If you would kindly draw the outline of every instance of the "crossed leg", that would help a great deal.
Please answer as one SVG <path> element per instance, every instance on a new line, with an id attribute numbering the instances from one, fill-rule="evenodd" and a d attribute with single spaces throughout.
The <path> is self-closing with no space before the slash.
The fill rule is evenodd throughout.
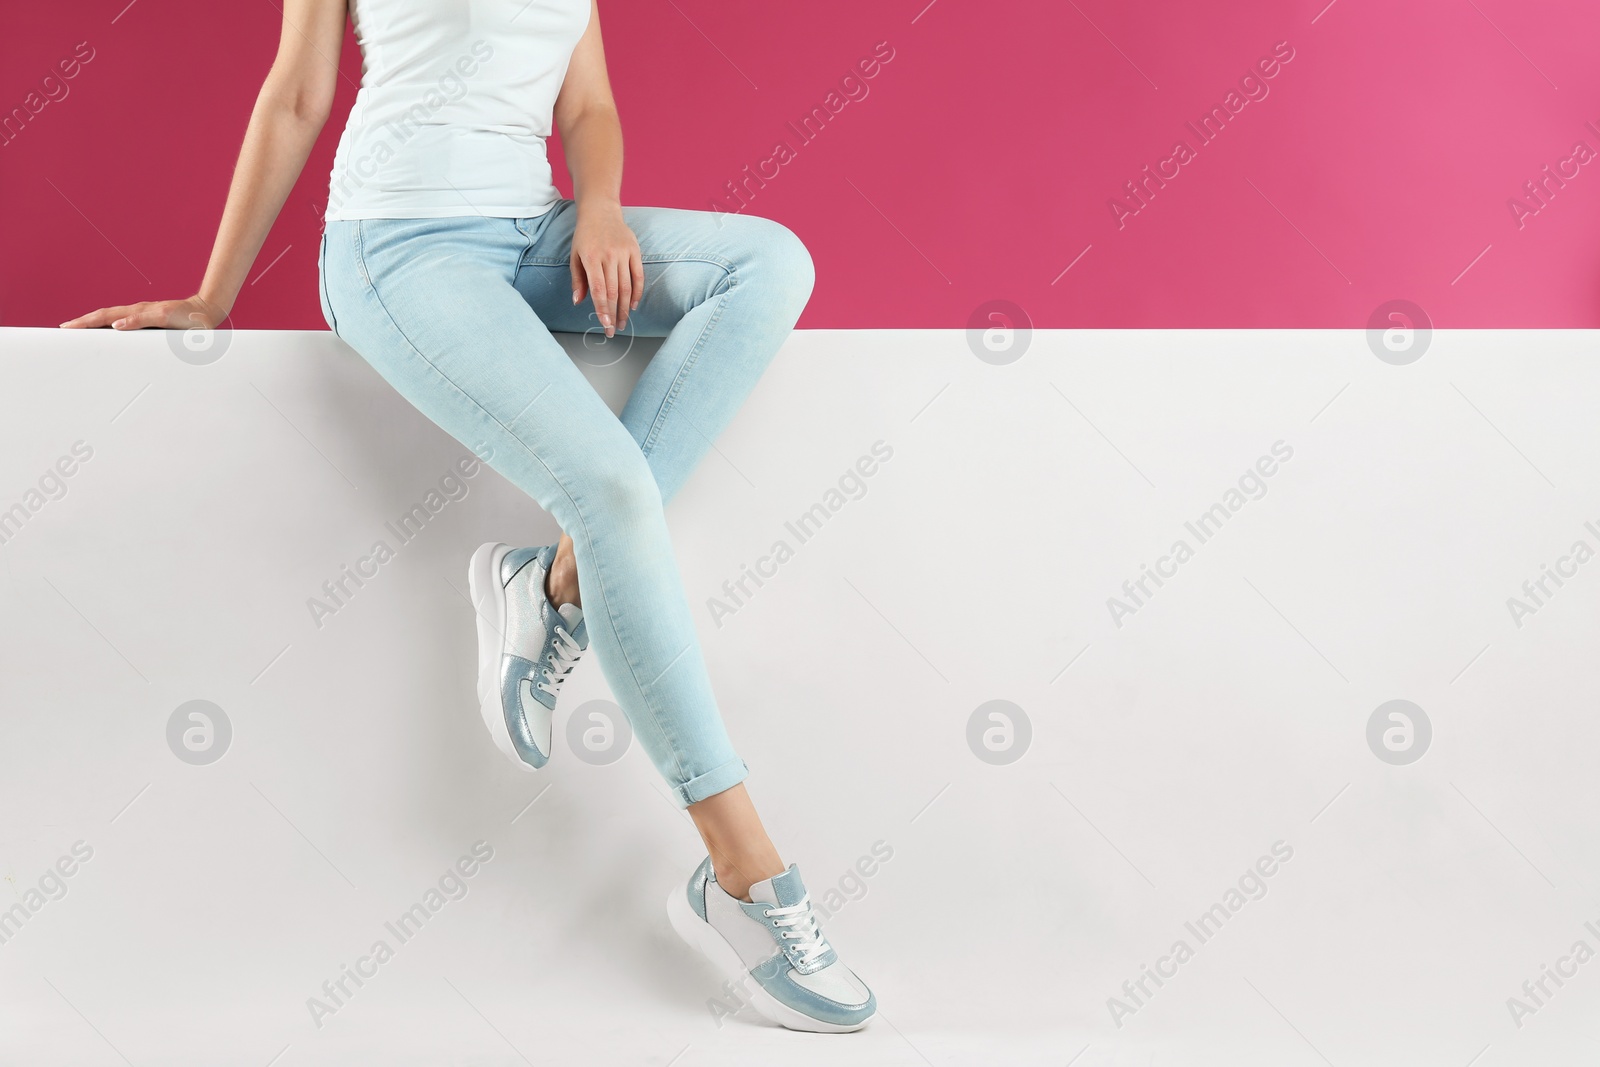
<path id="1" fill-rule="evenodd" d="M 621 420 L 645 456 L 664 503 L 671 499 L 740 407 L 792 329 L 811 292 L 815 275 L 809 254 L 794 233 L 768 219 L 661 208 L 625 208 L 624 217 L 640 244 L 646 282 L 638 308 L 630 313 L 627 330 L 607 343 L 624 345 L 626 334 L 665 338 L 625 405 Z M 745 897 L 751 884 L 785 870 L 742 782 L 687 807 L 710 853 L 719 882 L 731 895 Z M 577 210 L 565 201 L 524 257 L 515 286 L 551 330 L 578 332 L 599 330 L 592 304 L 573 305 L 569 256 Z M 574 541 L 563 532 L 545 592 L 555 604 L 582 603 Z"/>

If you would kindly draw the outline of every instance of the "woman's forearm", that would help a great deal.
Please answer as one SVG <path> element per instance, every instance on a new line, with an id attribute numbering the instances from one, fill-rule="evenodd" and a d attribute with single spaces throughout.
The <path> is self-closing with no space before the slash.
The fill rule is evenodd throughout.
<path id="1" fill-rule="evenodd" d="M 562 131 L 562 141 L 569 171 L 573 177 L 574 198 L 580 212 L 600 208 L 620 208 L 623 161 L 623 145 L 620 121 L 616 109 L 608 107 L 594 107 L 573 118 Z"/>
<path id="2" fill-rule="evenodd" d="M 209 263 L 197 295 L 224 315 L 230 310 L 280 210 L 299 177 L 328 116 L 325 110 L 296 98 L 296 93 L 280 90 L 270 77 L 259 95 L 247 127 Z"/>

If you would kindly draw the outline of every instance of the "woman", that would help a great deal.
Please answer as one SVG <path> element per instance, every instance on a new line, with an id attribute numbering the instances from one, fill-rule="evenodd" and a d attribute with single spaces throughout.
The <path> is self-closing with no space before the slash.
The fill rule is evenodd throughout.
<path id="1" fill-rule="evenodd" d="M 796 867 L 781 861 L 742 784 L 747 772 L 721 722 L 669 542 L 663 507 L 735 412 L 798 318 L 815 280 L 808 252 L 789 230 L 764 218 L 621 206 L 622 142 L 594 0 L 285 0 L 281 46 L 250 121 L 209 265 L 198 293 L 186 299 L 101 309 L 64 326 L 213 328 L 223 321 L 331 111 L 348 6 L 363 57 L 362 85 L 338 148 L 320 257 L 321 301 L 328 324 L 418 409 L 538 501 L 565 530 L 558 544 L 528 549 L 485 544 L 468 565 L 480 641 L 478 699 L 495 743 L 523 769 L 541 768 L 551 754 L 551 718 L 560 686 L 593 636 L 608 680 L 640 743 L 697 825 L 709 855 L 668 901 L 673 928 L 727 972 L 765 1016 L 794 1029 L 837 1032 L 860 1029 L 875 1012 L 875 999 L 824 939 Z M 608 339 L 621 330 L 666 338 L 617 420 L 549 333 L 586 330 L 593 313 Z M 576 198 L 559 197 L 544 148 L 553 126 L 561 135 Z"/>

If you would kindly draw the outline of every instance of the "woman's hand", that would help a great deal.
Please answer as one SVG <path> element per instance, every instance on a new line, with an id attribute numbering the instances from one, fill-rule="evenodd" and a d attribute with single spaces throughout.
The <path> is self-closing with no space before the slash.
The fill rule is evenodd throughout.
<path id="1" fill-rule="evenodd" d="M 616 331 L 625 328 L 629 312 L 637 308 L 642 296 L 644 281 L 641 251 L 635 235 L 623 220 L 620 204 L 609 204 L 600 208 L 580 208 L 572 245 L 571 266 L 574 304 L 581 302 L 587 292 L 591 297 L 606 337 L 613 337 Z"/>
<path id="2" fill-rule="evenodd" d="M 132 305 L 103 308 L 61 324 L 61 328 L 96 328 L 108 325 L 117 330 L 133 330 L 150 327 L 173 329 L 215 329 L 227 316 L 224 310 L 196 295 L 186 299 L 139 303 Z"/>

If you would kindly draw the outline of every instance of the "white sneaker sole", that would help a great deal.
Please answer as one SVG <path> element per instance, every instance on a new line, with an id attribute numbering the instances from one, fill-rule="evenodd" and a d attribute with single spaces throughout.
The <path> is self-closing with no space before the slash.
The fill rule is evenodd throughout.
<path id="1" fill-rule="evenodd" d="M 508 545 L 486 543 L 474 552 L 469 565 L 469 591 L 475 612 L 479 653 L 477 689 L 482 719 L 496 746 L 518 767 L 533 773 L 539 770 L 524 761 L 518 753 L 506 725 L 500 691 L 501 659 L 504 647 L 504 637 L 499 627 L 506 618 L 505 592 L 498 579 L 501 561 L 510 550 Z"/>
<path id="2" fill-rule="evenodd" d="M 673 929 L 686 944 L 698 951 L 717 967 L 764 1017 L 787 1028 L 799 1031 L 825 1033 L 844 1033 L 858 1031 L 870 1023 L 871 1017 L 853 1025 L 832 1024 L 812 1018 L 782 1003 L 765 990 L 749 973 L 735 949 L 715 928 L 695 914 L 688 901 L 685 889 L 682 885 L 674 887 L 667 900 L 667 913 Z"/>

